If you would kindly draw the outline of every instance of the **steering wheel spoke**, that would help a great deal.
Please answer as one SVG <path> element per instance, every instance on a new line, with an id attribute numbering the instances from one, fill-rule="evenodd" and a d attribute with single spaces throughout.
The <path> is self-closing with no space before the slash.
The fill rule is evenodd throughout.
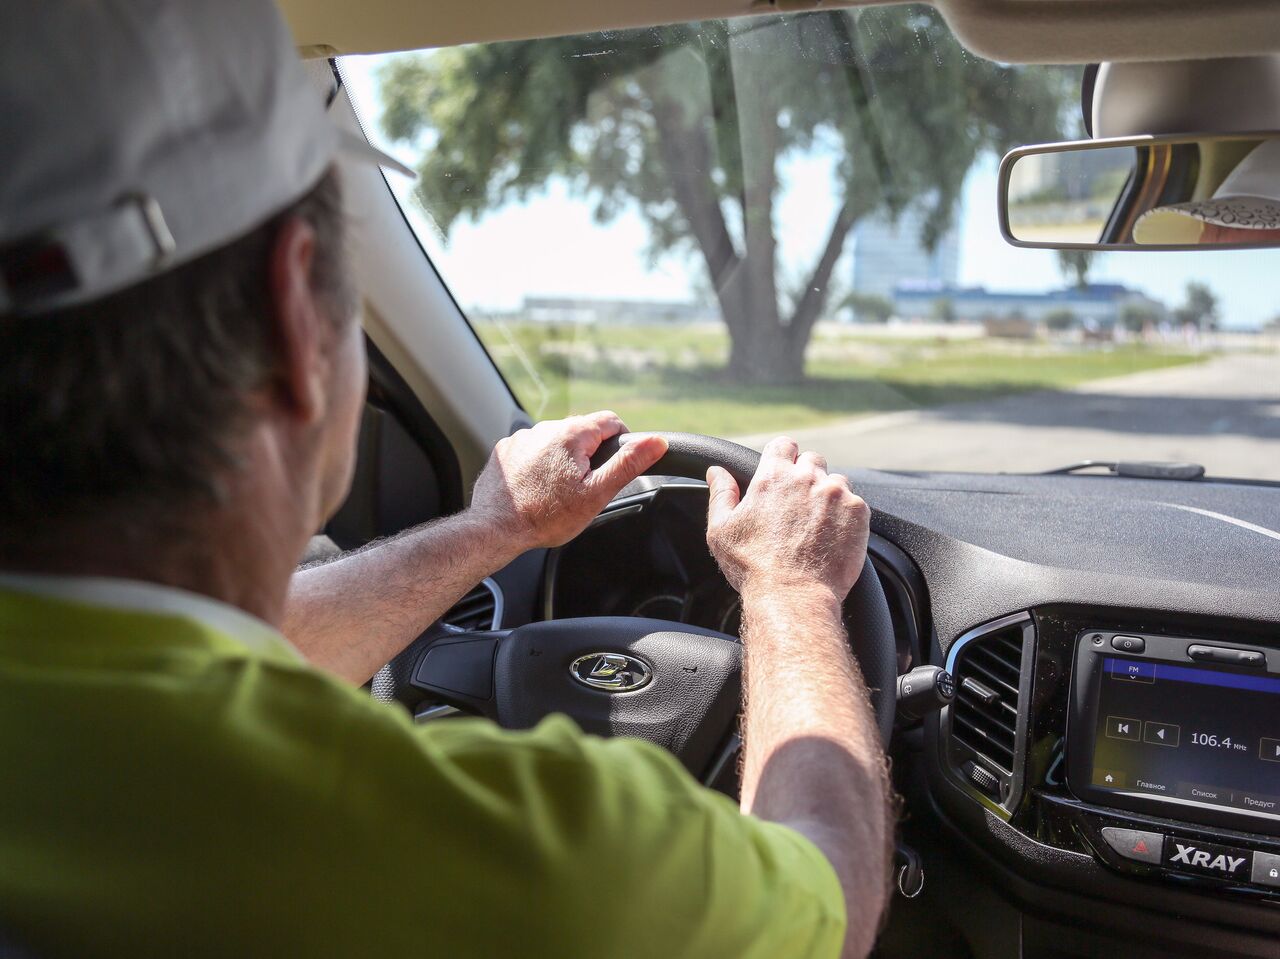
<path id="1" fill-rule="evenodd" d="M 433 644 L 424 651 L 413 671 L 411 683 L 436 699 L 453 706 L 497 720 L 498 712 L 494 692 L 495 661 L 500 644 L 510 635 L 510 631 L 470 633 L 450 637 Z"/>
<path id="2" fill-rule="evenodd" d="M 711 768 L 737 717 L 741 693 L 741 646 L 733 636 L 667 621 L 628 617 L 596 617 L 533 623 L 507 632 L 474 634 L 438 642 L 424 652 L 414 670 L 412 682 L 438 700 L 494 719 L 507 729 L 529 728 L 550 714 L 563 712 L 590 734 L 637 736 L 660 744 L 680 758 L 692 774 L 701 776 Z"/>

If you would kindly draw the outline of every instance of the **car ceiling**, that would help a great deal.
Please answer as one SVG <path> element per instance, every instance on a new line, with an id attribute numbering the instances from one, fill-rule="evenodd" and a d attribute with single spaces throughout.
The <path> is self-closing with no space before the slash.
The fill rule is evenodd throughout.
<path id="1" fill-rule="evenodd" d="M 961 41 L 974 53 L 1002 62 L 1055 63 L 1238 56 L 1280 51 L 1280 21 L 1274 0 L 945 0 L 933 0 Z M 513 4 L 506 0 L 469 0 L 465 3 L 432 3 L 419 0 L 280 0 L 303 55 L 322 57 L 576 33 L 754 14 L 870 5 L 878 0 L 824 3 L 795 0 L 548 0 Z"/>

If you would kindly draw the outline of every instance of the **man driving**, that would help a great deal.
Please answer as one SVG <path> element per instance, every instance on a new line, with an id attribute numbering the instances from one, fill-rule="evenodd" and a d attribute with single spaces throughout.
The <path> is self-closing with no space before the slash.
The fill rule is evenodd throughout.
<path id="1" fill-rule="evenodd" d="M 745 492 L 723 469 L 711 469 L 708 545 L 742 599 L 745 682 L 741 808 L 695 782 L 671 754 L 638 740 L 589 738 L 560 716 L 522 733 L 471 718 L 421 726 L 357 688 L 483 578 L 530 549 L 564 544 L 666 450 L 659 437 L 633 441 L 595 470 L 589 457 L 626 426 L 607 411 L 538 425 L 499 442 L 464 511 L 322 566 L 294 572 L 306 543 L 346 496 L 367 375 L 336 158 L 344 145 L 305 75 L 277 11 L 265 0 L 51 0 L 10 11 L 0 39 L 0 461 L 0 750 L 8 780 L 0 796 L 0 929 L 36 955 L 347 955 L 752 957 L 867 955 L 886 903 L 892 821 L 887 773 L 867 692 L 843 631 L 841 604 L 863 568 L 870 512 L 820 456 L 775 439 Z"/>

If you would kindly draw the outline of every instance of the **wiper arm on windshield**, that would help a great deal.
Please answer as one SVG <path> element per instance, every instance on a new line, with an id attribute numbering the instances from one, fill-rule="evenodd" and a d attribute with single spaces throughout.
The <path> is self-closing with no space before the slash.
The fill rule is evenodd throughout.
<path id="1" fill-rule="evenodd" d="M 1091 469 L 1105 469 L 1117 476 L 1136 478 L 1166 480 L 1194 480 L 1202 478 L 1206 471 L 1204 466 L 1194 463 L 1163 462 L 1151 461 L 1119 462 L 1084 460 L 1064 467 L 1043 471 L 1044 474 L 1069 474 Z"/>

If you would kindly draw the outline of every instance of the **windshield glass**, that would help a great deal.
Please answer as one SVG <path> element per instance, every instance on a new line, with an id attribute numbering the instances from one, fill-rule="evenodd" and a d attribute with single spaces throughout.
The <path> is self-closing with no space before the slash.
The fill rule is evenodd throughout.
<path id="1" fill-rule="evenodd" d="M 901 6 L 772 16 L 344 59 L 340 67 L 372 140 L 414 163 L 420 179 L 389 178 L 426 250 L 524 407 L 539 420 L 608 406 L 634 429 L 684 429 L 758 444 L 782 430 L 841 464 L 903 469 L 1039 471 L 1086 459 L 1200 461 L 1214 475 L 1280 479 L 1280 306 L 1273 295 L 1280 251 L 1084 254 L 1010 248 L 999 236 L 995 175 L 1001 153 L 1017 144 L 1082 137 L 1079 67 L 997 65 L 966 53 L 932 8 Z M 1067 196 L 1059 165 L 1023 174 L 1017 187 L 1025 196 Z"/>

